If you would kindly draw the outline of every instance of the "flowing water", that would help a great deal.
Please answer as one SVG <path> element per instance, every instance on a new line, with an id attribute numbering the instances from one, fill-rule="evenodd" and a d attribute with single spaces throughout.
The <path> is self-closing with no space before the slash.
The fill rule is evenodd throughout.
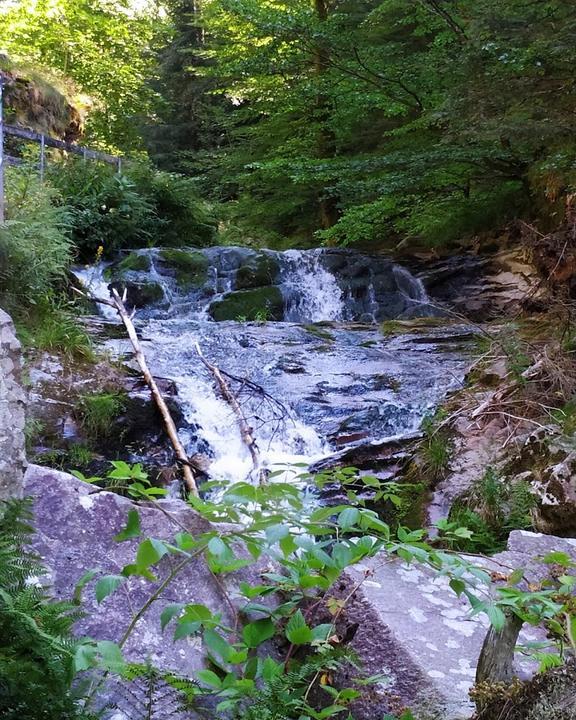
<path id="1" fill-rule="evenodd" d="M 209 460 L 209 476 L 230 481 L 245 480 L 253 469 L 250 455 L 242 441 L 234 413 L 216 392 L 212 376 L 200 360 L 196 348 L 197 343 L 208 360 L 229 374 L 230 387 L 236 393 L 257 440 L 264 465 L 271 468 L 315 461 L 341 448 L 413 432 L 451 388 L 459 387 L 468 363 L 463 327 L 427 328 L 425 332 L 386 336 L 374 321 L 394 317 L 406 318 L 432 314 L 423 285 L 405 269 L 388 261 L 355 254 L 315 250 L 268 253 L 279 267 L 275 282 L 283 297 L 283 320 L 279 322 L 213 321 L 210 316 L 211 305 L 234 291 L 241 263 L 255 259 L 253 251 L 230 248 L 211 248 L 203 251 L 211 263 L 203 285 L 184 291 L 162 265 L 156 250 L 140 251 L 151 259 L 148 271 L 128 274 L 132 281 L 153 281 L 162 287 L 164 299 L 137 312 L 135 320 L 151 370 L 155 375 L 174 380 L 187 424 L 179 431 L 189 455 L 200 454 Z M 103 266 L 78 271 L 78 277 L 98 295 L 108 295 Z M 126 341 L 108 341 L 118 354 L 130 352 Z M 114 312 L 107 307 L 104 312 L 111 318 Z"/>

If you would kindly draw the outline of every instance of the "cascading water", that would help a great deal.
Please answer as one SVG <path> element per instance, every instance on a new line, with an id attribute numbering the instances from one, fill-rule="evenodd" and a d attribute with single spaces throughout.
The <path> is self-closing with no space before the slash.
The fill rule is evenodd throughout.
<path id="1" fill-rule="evenodd" d="M 242 442 L 234 413 L 215 391 L 213 378 L 200 361 L 194 347 L 197 342 L 209 360 L 240 380 L 246 377 L 284 405 L 282 413 L 258 393 L 249 392 L 244 382 L 232 382 L 258 443 L 263 462 L 269 467 L 308 463 L 351 443 L 371 441 L 416 430 L 423 416 L 461 378 L 466 362 L 459 347 L 451 351 L 444 341 L 441 354 L 434 352 L 434 336 L 426 342 L 411 343 L 410 335 L 386 339 L 372 323 L 380 318 L 426 314 L 427 298 L 423 285 L 407 271 L 383 259 L 333 251 L 260 252 L 234 248 L 212 248 L 202 251 L 210 262 L 202 282 L 189 285 L 181 282 L 156 249 L 137 252 L 150 258 L 147 271 L 127 271 L 122 279 L 132 292 L 147 283 L 157 283 L 163 298 L 137 311 L 136 321 L 148 362 L 155 375 L 174 380 L 186 422 L 180 432 L 189 455 L 203 455 L 211 477 L 231 481 L 246 480 L 252 467 L 249 452 Z M 238 288 L 240 277 L 252 284 L 262 276 L 268 284 L 275 283 L 284 301 L 284 322 L 212 322 L 211 307 L 229 296 L 251 297 L 255 290 Z M 115 269 L 102 267 L 78 270 L 80 280 L 101 296 Z M 124 341 L 108 341 L 119 354 L 130 350 Z M 257 264 L 264 258 L 267 274 L 262 275 Z M 103 306 L 107 317 L 114 311 Z"/>
<path id="2" fill-rule="evenodd" d="M 334 275 L 326 270 L 321 263 L 321 250 L 304 252 L 292 250 L 283 253 L 284 261 L 281 266 L 280 280 L 285 300 L 284 319 L 288 321 L 303 322 L 336 321 L 343 320 L 345 311 L 343 291 L 339 286 Z"/>

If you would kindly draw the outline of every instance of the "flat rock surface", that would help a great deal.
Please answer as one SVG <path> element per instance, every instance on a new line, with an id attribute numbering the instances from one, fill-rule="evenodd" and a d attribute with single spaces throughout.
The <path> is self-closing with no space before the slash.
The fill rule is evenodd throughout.
<path id="1" fill-rule="evenodd" d="M 474 708 L 467 694 L 475 680 L 476 665 L 489 624 L 485 615 L 470 616 L 470 605 L 464 596 L 459 597 L 449 588 L 448 580 L 419 565 L 408 565 L 400 560 L 389 561 L 384 557 L 377 557 L 348 571 L 352 585 L 367 577 L 347 616 L 350 622 L 360 622 L 353 644 L 362 662 L 374 674 L 382 673 L 386 679 L 379 688 L 382 697 L 380 714 L 390 710 L 391 699 L 399 706 L 412 707 L 417 720 L 459 720 L 471 717 Z M 541 580 L 547 570 L 534 558 L 558 549 L 576 557 L 576 541 L 515 530 L 510 537 L 508 550 L 493 557 L 488 564 L 479 559 L 476 564 L 507 575 L 514 568 L 524 567 L 527 580 Z M 516 670 L 520 677 L 529 677 L 535 670 L 536 665 L 517 653 Z M 374 705 L 359 704 L 355 720 L 374 720 Z M 520 636 L 520 643 L 542 639 L 534 628 L 526 625 Z"/>
<path id="2" fill-rule="evenodd" d="M 126 526 L 128 511 L 135 507 L 131 501 L 114 493 L 103 492 L 66 474 L 30 464 L 25 477 L 25 493 L 34 497 L 36 538 L 34 544 L 50 571 L 49 581 L 57 598 L 69 599 L 73 596 L 75 585 L 88 570 L 99 569 L 102 575 L 119 574 L 123 566 L 133 562 L 138 541 L 116 542 L 113 537 Z M 202 666 L 203 649 L 200 640 L 194 637 L 173 642 L 170 628 L 162 634 L 160 624 L 160 612 L 170 603 L 200 603 L 221 614 L 226 622 L 230 622 L 228 605 L 220 587 L 202 559 L 192 562 L 161 595 L 137 624 L 124 649 L 126 660 L 142 662 L 148 658 L 158 668 L 189 677 Z M 119 641 L 126 629 L 134 612 L 140 608 L 157 586 L 150 581 L 134 577 L 99 605 L 95 601 L 92 582 L 84 591 L 83 609 L 86 614 L 76 627 L 78 634 L 96 639 Z M 211 530 L 210 525 L 181 501 L 161 501 L 164 512 L 151 505 L 138 506 L 143 536 L 169 540 L 182 529 L 169 520 L 174 518 L 193 535 Z M 171 559 L 167 558 L 159 565 L 158 576 L 163 579 L 169 571 Z M 248 569 L 237 575 L 237 580 L 254 581 Z M 234 596 L 234 581 L 228 579 L 230 595 Z"/>

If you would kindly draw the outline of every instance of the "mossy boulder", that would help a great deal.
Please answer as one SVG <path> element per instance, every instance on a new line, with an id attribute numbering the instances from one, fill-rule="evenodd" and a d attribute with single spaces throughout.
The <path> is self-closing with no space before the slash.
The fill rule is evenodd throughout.
<path id="1" fill-rule="evenodd" d="M 247 262 L 239 267 L 236 276 L 235 284 L 237 290 L 243 290 L 256 288 L 273 285 L 279 273 L 279 266 L 275 259 L 271 256 L 264 253 L 259 253 L 258 255 L 250 257 Z"/>
<path id="2" fill-rule="evenodd" d="M 105 269 L 104 274 L 105 278 L 112 281 L 120 281 L 124 279 L 127 272 L 148 272 L 151 268 L 151 261 L 149 255 L 141 255 L 132 251 L 120 261 L 116 262 Z"/>
<path id="3" fill-rule="evenodd" d="M 116 267 L 119 272 L 133 271 L 148 272 L 151 268 L 151 261 L 148 255 L 134 253 L 130 253 L 120 261 Z"/>
<path id="4" fill-rule="evenodd" d="M 131 282 L 113 281 L 109 287 L 116 289 L 121 297 L 126 289 L 126 306 L 134 308 L 141 308 L 151 304 L 159 302 L 164 299 L 164 292 L 162 286 L 156 282 Z"/>
<path id="5" fill-rule="evenodd" d="M 219 300 L 213 302 L 210 307 L 209 312 L 213 319 L 217 321 L 234 320 L 241 318 L 252 320 L 263 318 L 270 320 L 281 320 L 283 316 L 284 304 L 282 295 L 278 287 L 271 286 L 231 292 Z"/>
<path id="6" fill-rule="evenodd" d="M 202 252 L 198 251 L 167 248 L 160 251 L 159 258 L 166 267 L 173 271 L 176 281 L 181 289 L 187 289 L 198 288 L 205 284 L 208 278 L 209 260 Z"/>

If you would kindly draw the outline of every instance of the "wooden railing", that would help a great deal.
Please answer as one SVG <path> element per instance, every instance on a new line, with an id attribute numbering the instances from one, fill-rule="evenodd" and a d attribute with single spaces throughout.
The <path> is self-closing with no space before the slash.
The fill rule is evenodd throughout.
<path id="1" fill-rule="evenodd" d="M 40 143 L 40 155 L 38 165 L 40 179 L 43 181 L 46 164 L 46 148 L 57 149 L 67 153 L 80 156 L 87 160 L 97 161 L 107 163 L 116 167 L 118 174 L 122 168 L 122 158 L 72 143 L 56 139 L 41 133 L 17 126 L 8 125 L 3 122 L 3 76 L 0 70 L 0 225 L 5 221 L 4 169 L 6 165 L 20 165 L 23 161 L 19 158 L 10 156 L 5 152 L 4 143 L 4 136 L 12 136 L 28 142 Z"/>

